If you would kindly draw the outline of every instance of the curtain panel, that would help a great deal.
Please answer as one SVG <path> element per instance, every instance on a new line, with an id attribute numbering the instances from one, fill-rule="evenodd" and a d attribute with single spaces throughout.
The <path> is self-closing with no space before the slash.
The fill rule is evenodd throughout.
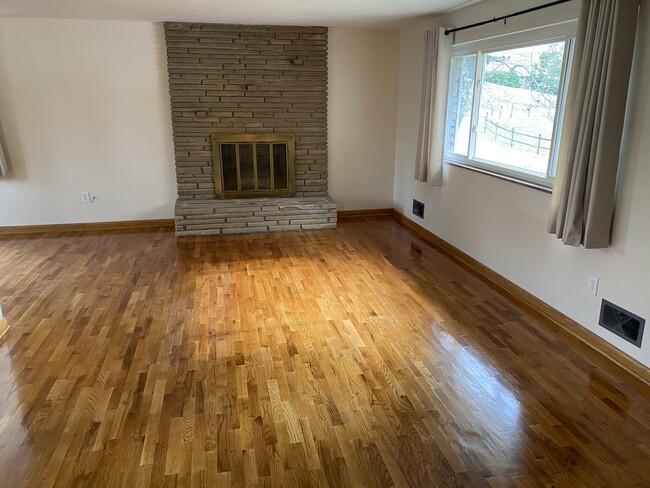
<path id="1" fill-rule="evenodd" d="M 589 248 L 609 247 L 614 208 L 619 157 L 634 47 L 639 4 L 637 0 L 591 0 L 583 1 L 579 18 L 575 49 L 558 158 L 558 165 L 548 230 L 568 245 Z"/>
<path id="2" fill-rule="evenodd" d="M 442 186 L 442 171 L 447 97 L 453 36 L 443 34 L 447 28 L 442 27 L 435 30 L 426 31 L 424 38 L 424 58 L 418 144 L 417 148 L 415 172 L 414 176 L 417 181 L 426 182 L 434 186 Z"/>
<path id="3" fill-rule="evenodd" d="M 4 178 L 8 177 L 9 173 L 7 162 L 5 155 L 4 149 L 2 145 L 2 142 L 0 140 L 0 178 Z"/>

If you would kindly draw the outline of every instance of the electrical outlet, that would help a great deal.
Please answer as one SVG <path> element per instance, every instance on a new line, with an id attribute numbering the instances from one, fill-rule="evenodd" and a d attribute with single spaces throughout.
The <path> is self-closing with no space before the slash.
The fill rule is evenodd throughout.
<path id="1" fill-rule="evenodd" d="M 596 296 L 597 294 L 599 282 L 599 278 L 593 275 L 589 277 L 589 278 L 587 286 L 587 290 L 591 295 Z"/>
<path id="2" fill-rule="evenodd" d="M 82 192 L 81 195 L 81 199 L 82 203 L 91 203 L 91 196 L 90 192 Z"/>

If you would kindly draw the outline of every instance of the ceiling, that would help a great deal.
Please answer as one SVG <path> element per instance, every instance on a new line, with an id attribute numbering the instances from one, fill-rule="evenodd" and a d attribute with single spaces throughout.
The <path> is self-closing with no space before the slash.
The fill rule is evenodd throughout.
<path id="1" fill-rule="evenodd" d="M 402 27 L 417 19 L 479 1 L 475 0 L 0 0 L 0 17 L 22 17 L 151 21 L 180 21 L 247 24 L 303 25 L 316 25 L 333 27 L 393 28 Z"/>

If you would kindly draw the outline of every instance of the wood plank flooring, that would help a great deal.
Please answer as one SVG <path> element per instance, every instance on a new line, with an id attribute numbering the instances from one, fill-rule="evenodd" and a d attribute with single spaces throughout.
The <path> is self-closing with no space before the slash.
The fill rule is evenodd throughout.
<path id="1" fill-rule="evenodd" d="M 594 360 L 494 292 L 489 287 L 391 220 L 343 223 L 336 231 L 176 239 L 167 229 L 30 236 L 0 236 L 0 301 L 12 327 L 0 344 L 0 485 L 8 487 L 200 487 L 204 486 L 457 487 L 596 487 L 650 486 L 650 400 L 647 387 L 630 384 L 629 377 L 608 364 Z"/>

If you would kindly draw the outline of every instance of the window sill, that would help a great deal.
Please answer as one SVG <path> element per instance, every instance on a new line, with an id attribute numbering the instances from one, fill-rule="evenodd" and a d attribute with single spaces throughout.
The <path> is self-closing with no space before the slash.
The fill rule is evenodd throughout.
<path id="1" fill-rule="evenodd" d="M 495 172 L 469 165 L 461 162 L 448 160 L 443 161 L 447 164 L 482 174 L 513 183 L 522 186 L 546 193 L 551 194 L 553 190 L 550 188 L 528 181 L 505 175 Z"/>

